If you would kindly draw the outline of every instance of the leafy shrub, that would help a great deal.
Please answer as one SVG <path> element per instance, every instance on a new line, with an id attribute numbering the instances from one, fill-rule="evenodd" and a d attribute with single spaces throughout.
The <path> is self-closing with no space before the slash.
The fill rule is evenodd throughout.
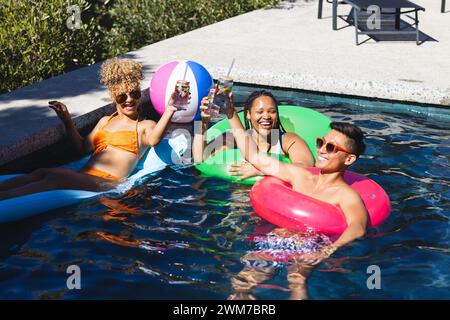
<path id="1" fill-rule="evenodd" d="M 7 92 L 83 66 L 88 65 L 197 28 L 237 15 L 260 8 L 276 4 L 280 0 L 39 0 L 0 0 L 0 93 Z M 81 10 L 81 29 L 70 29 L 65 25 L 70 15 L 66 8 L 71 5 L 78 5 Z"/>
<path id="2" fill-rule="evenodd" d="M 276 4 L 279 0 L 237 0 L 233 1 L 227 0 L 161 0 L 116 0 L 112 6 L 109 12 L 113 25 L 109 30 L 105 31 L 105 53 L 104 58 L 117 55 L 129 51 L 134 50 L 146 45 L 172 37 L 206 25 L 211 24 L 253 10 Z"/>
<path id="3" fill-rule="evenodd" d="M 73 0 L 69 1 L 63 0 L 40 1 L 20 0 L 0 0 L 0 92 L 9 91 L 85 65 L 95 63 L 95 47 L 99 45 L 94 20 L 82 22 L 81 29 L 70 30 L 66 25 L 66 21 L 69 17 L 67 10 L 68 5 L 76 4 L 83 10 L 89 9 L 89 3 L 84 0 Z"/>

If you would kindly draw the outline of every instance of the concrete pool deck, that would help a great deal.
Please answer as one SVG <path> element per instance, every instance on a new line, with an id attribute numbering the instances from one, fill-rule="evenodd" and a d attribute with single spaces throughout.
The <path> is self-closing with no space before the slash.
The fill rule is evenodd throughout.
<path id="1" fill-rule="evenodd" d="M 413 0 L 428 10 L 419 14 L 421 31 L 431 38 L 417 47 L 414 41 L 402 42 L 387 41 L 377 42 L 371 40 L 359 46 L 355 45 L 354 27 L 347 27 L 333 32 L 331 24 L 331 4 L 324 3 L 323 19 L 317 20 L 317 2 L 285 2 L 277 8 L 255 11 L 189 32 L 142 48 L 124 55 L 144 64 L 146 77 L 142 83 L 142 88 L 147 88 L 154 71 L 161 65 L 173 59 L 188 59 L 197 61 L 206 67 L 215 78 L 226 72 L 233 58 L 237 60 L 231 74 L 237 82 L 298 89 L 335 94 L 340 94 L 446 106 L 450 106 L 450 10 L 440 14 L 440 4 L 435 1 L 423 0 Z M 98 73 L 100 63 L 92 66 L 46 80 L 0 96 L 0 166 L 60 140 L 65 132 L 53 111 L 47 107 L 47 101 L 56 99 L 66 103 L 80 128 L 90 125 L 113 108 L 102 108 L 110 102 L 107 90 L 99 84 Z M 342 4 L 339 8 L 339 14 L 347 14 L 350 7 Z M 339 20 L 338 27 L 345 27 L 345 22 Z"/>

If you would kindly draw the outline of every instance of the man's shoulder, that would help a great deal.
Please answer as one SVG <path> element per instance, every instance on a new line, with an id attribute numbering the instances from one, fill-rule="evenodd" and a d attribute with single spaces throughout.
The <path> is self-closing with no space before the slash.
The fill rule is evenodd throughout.
<path id="1" fill-rule="evenodd" d="M 339 195 L 342 201 L 357 201 L 361 200 L 361 197 L 359 193 L 349 185 L 348 184 L 344 184 L 339 190 Z"/>
<path id="2" fill-rule="evenodd" d="M 289 163 L 291 164 L 288 164 L 292 175 L 298 177 L 305 179 L 304 182 L 315 182 L 317 179 L 317 175 L 303 167 L 302 165 L 294 163 Z"/>
<path id="3" fill-rule="evenodd" d="M 349 185 L 344 185 L 339 189 L 338 198 L 338 202 L 340 207 L 343 208 L 353 208 L 351 209 L 353 210 L 348 212 L 351 213 L 356 209 L 366 210 L 365 207 L 364 203 L 359 193 L 355 190 Z"/>

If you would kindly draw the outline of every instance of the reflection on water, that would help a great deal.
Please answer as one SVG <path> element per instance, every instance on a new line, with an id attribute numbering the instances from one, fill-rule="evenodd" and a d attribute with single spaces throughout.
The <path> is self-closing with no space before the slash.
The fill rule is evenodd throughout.
<path id="1" fill-rule="evenodd" d="M 191 165 L 168 168 L 156 175 L 149 177 L 140 185 L 121 194 L 113 193 L 86 201 L 77 206 L 59 210 L 17 223 L 0 227 L 2 242 L 0 249 L 0 297 L 4 299 L 114 298 L 131 299 L 224 299 L 229 298 L 281 299 L 309 297 L 313 299 L 449 299 L 450 189 L 450 138 L 447 124 L 433 121 L 422 116 L 414 117 L 334 102 L 317 103 L 291 94 L 281 101 L 312 106 L 335 120 L 355 122 L 366 132 L 367 153 L 351 170 L 367 175 L 382 185 L 390 196 L 393 210 L 387 221 L 379 227 L 370 230 L 366 238 L 343 249 L 313 269 L 307 269 L 292 258 L 296 250 L 313 250 L 315 246 L 325 243 L 327 239 L 290 235 L 283 240 L 274 236 L 273 226 L 266 223 L 267 230 L 261 233 L 261 219 L 254 214 L 249 199 L 249 187 L 201 177 Z M 82 271 L 82 290 L 66 290 L 66 267 L 73 264 L 79 265 Z M 367 290 L 367 267 L 371 265 L 379 265 L 382 273 L 382 290 Z M 244 88 L 239 96 L 242 101 L 248 89 Z"/>

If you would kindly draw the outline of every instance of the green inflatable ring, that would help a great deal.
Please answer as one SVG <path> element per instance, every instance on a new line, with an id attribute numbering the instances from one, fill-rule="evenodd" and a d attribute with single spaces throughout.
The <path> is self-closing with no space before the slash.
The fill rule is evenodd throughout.
<path id="1" fill-rule="evenodd" d="M 279 105 L 280 121 L 287 132 L 294 132 L 305 140 L 315 160 L 316 154 L 315 140 L 318 136 L 323 137 L 330 129 L 329 125 L 331 121 L 328 117 L 318 112 L 308 108 L 299 106 L 283 105 Z M 238 149 L 225 149 L 216 153 L 195 166 L 204 176 L 221 178 L 233 182 L 252 185 L 262 178 L 261 176 L 248 178 L 241 181 L 236 180 L 240 177 L 232 176 L 228 173 L 231 164 L 236 163 L 240 163 L 244 160 L 241 153 Z M 230 129 L 228 119 L 223 119 L 215 124 L 207 130 L 206 137 L 206 143 L 210 142 Z M 274 157 L 283 162 L 289 162 L 288 156 L 277 154 L 270 154 Z M 244 115 L 242 111 L 238 114 L 243 124 Z"/>

